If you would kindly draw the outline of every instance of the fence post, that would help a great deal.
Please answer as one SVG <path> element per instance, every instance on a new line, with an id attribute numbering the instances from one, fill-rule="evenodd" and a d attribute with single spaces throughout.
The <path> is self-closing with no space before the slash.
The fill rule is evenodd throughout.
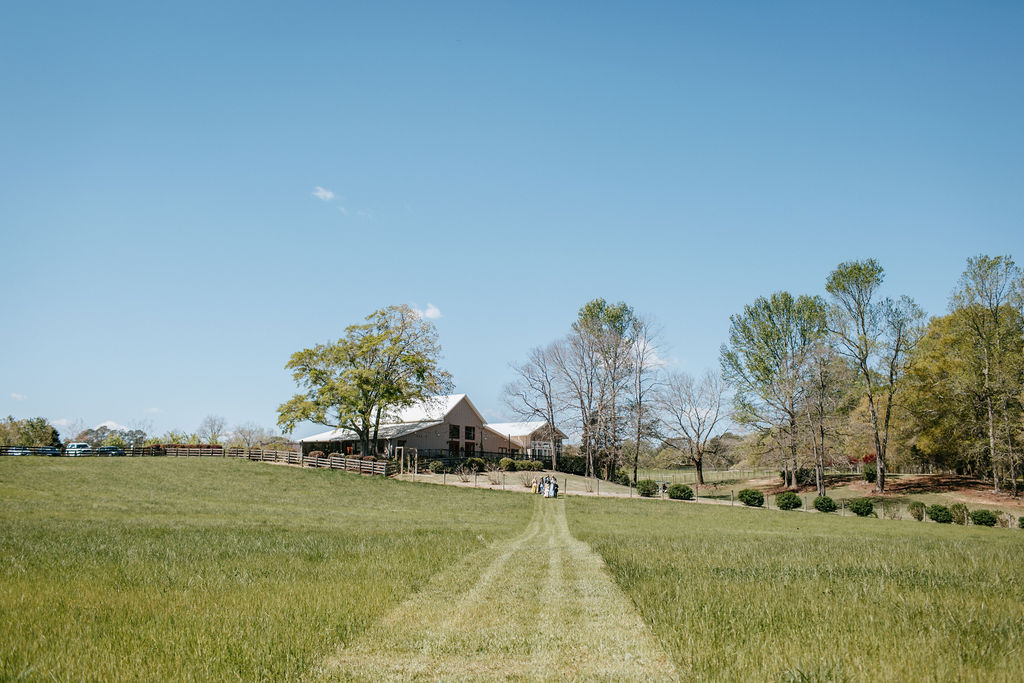
<path id="1" fill-rule="evenodd" d="M 733 505 L 734 505 L 734 490 L 731 490 L 730 493 L 730 504 Z"/>

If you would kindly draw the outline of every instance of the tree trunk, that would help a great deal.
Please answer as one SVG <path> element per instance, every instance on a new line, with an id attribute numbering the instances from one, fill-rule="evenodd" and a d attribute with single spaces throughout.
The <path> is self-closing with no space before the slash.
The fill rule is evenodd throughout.
<path id="1" fill-rule="evenodd" d="M 885 455 L 881 441 L 879 430 L 877 413 L 870 385 L 868 381 L 868 394 L 869 412 L 871 419 L 874 435 L 874 439 L 876 447 L 876 485 L 875 490 L 878 492 L 884 492 L 885 478 Z"/>
<path id="2" fill-rule="evenodd" d="M 991 396 L 989 394 L 986 399 L 988 421 L 990 456 L 993 472 L 994 492 L 999 493 L 999 484 L 997 463 L 995 447 L 994 426 L 994 421 Z"/>
<path id="3" fill-rule="evenodd" d="M 695 465 L 696 481 L 699 486 L 704 486 L 703 465 L 703 455 L 701 454 L 698 456 L 693 458 L 694 464 Z"/>

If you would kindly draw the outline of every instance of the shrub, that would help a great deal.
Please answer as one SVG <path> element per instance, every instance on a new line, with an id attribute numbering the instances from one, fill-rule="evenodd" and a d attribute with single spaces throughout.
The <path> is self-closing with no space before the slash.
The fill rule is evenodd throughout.
<path id="1" fill-rule="evenodd" d="M 874 483 L 877 478 L 877 466 L 873 463 L 865 463 L 863 466 L 863 475 L 865 480 L 870 483 Z"/>
<path id="2" fill-rule="evenodd" d="M 998 521 L 998 516 L 990 510 L 982 509 L 978 509 L 970 512 L 969 515 L 971 522 L 976 525 L 992 527 L 996 525 Z"/>
<path id="3" fill-rule="evenodd" d="M 485 463 L 482 458 L 473 457 L 466 459 L 464 465 L 469 471 L 478 473 L 483 471 L 485 468 Z"/>
<path id="4" fill-rule="evenodd" d="M 514 472 L 518 469 L 515 461 L 508 457 L 502 457 L 499 462 L 499 467 L 503 470 L 507 472 Z"/>
<path id="5" fill-rule="evenodd" d="M 913 501 L 908 504 L 908 511 L 915 520 L 920 521 L 924 520 L 925 510 L 925 505 L 920 501 Z"/>
<path id="6" fill-rule="evenodd" d="M 622 486 L 628 487 L 632 486 L 632 482 L 631 478 L 627 472 L 620 470 L 616 472 L 613 482 Z"/>
<path id="7" fill-rule="evenodd" d="M 962 503 L 957 503 L 950 506 L 950 511 L 953 523 L 960 525 L 965 525 L 967 522 L 969 512 L 967 506 Z"/>
<path id="8" fill-rule="evenodd" d="M 434 460 L 429 463 L 428 468 L 432 473 L 437 474 L 442 474 L 445 470 L 445 466 L 443 462 L 438 460 Z"/>
<path id="9" fill-rule="evenodd" d="M 687 485 L 678 483 L 674 483 L 668 487 L 667 493 L 669 498 L 677 500 L 693 500 L 694 498 L 693 490 Z"/>
<path id="10" fill-rule="evenodd" d="M 935 522 L 945 524 L 951 523 L 953 518 L 949 508 L 944 505 L 936 504 L 926 507 L 926 513 L 929 519 Z"/>
<path id="11" fill-rule="evenodd" d="M 637 486 L 637 491 L 640 496 L 645 497 L 652 497 L 656 495 L 658 491 L 658 485 L 654 480 L 648 479 L 638 481 Z"/>
<path id="12" fill-rule="evenodd" d="M 1024 529 L 1024 515 L 1022 515 L 1022 516 L 1018 518 L 1018 524 L 1019 528 Z"/>
<path id="13" fill-rule="evenodd" d="M 796 482 L 797 486 L 808 486 L 816 484 L 815 469 L 805 468 L 798 468 L 796 471 Z M 788 485 L 788 482 L 785 471 L 780 471 L 780 477 L 784 485 Z"/>
<path id="14" fill-rule="evenodd" d="M 744 489 L 739 492 L 738 497 L 739 499 L 744 505 L 754 507 L 761 507 L 764 503 L 764 496 L 762 492 L 754 489 Z"/>
<path id="15" fill-rule="evenodd" d="M 865 517 L 874 514 L 874 505 L 872 500 L 867 498 L 859 498 L 851 501 L 849 506 L 851 511 L 858 516 Z"/>
<path id="16" fill-rule="evenodd" d="M 776 495 L 775 502 L 777 507 L 782 510 L 790 510 L 799 508 L 802 504 L 800 496 L 791 491 L 786 491 Z"/>
<path id="17" fill-rule="evenodd" d="M 586 474 L 586 458 L 582 456 L 574 456 L 562 455 L 557 460 L 557 471 L 569 474 L 582 475 Z"/>
<path id="18" fill-rule="evenodd" d="M 815 498 L 813 505 L 816 510 L 823 513 L 827 513 L 836 512 L 837 506 L 832 498 L 828 496 L 819 496 Z"/>

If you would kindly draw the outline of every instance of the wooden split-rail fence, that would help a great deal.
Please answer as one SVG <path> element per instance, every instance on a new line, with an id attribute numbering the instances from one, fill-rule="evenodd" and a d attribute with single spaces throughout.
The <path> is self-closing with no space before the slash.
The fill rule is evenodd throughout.
<path id="1" fill-rule="evenodd" d="M 301 466 L 332 469 L 374 475 L 389 476 L 397 471 L 396 463 L 384 460 L 365 460 L 361 458 L 334 454 L 317 457 L 303 454 L 297 451 L 287 451 L 256 448 L 227 448 L 219 449 L 178 447 L 166 448 L 160 448 L 160 455 L 175 457 L 230 457 L 262 462 L 275 462 Z M 146 449 L 126 449 L 126 454 L 135 456 L 135 452 Z"/>
<path id="2" fill-rule="evenodd" d="M 91 448 L 66 453 L 57 448 L 15 447 L 0 447 L 0 455 L 24 456 L 33 455 L 89 457 L 117 456 L 140 457 L 217 457 L 240 458 L 252 461 L 284 463 L 298 466 L 324 468 L 374 475 L 389 476 L 398 472 L 398 465 L 394 461 L 371 459 L 365 460 L 359 457 L 348 457 L 337 454 L 330 454 L 320 457 L 305 455 L 298 451 L 255 448 L 229 448 L 221 446 L 160 445 L 139 447 L 95 449 Z"/>

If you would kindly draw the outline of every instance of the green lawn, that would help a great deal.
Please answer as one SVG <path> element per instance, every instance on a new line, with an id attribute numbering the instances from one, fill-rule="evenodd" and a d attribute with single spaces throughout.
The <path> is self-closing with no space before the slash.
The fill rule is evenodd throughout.
<path id="1" fill-rule="evenodd" d="M 1020 680 L 1024 660 L 1024 531 L 900 522 L 665 502 L 566 499 L 571 532 L 599 552 L 620 587 L 628 594 L 684 676 L 712 680 Z"/>
<path id="2" fill-rule="evenodd" d="M 0 680 L 291 680 L 307 678 L 339 644 L 351 640 L 404 597 L 463 556 L 519 532 L 532 514 L 530 496 L 406 484 L 344 473 L 219 459 L 68 459 L 25 457 L 0 460 Z"/>
<path id="3" fill-rule="evenodd" d="M 407 483 L 335 472 L 211 458 L 70 459 L 0 457 L 0 680 L 300 680 L 422 676 L 429 678 L 694 678 L 712 680 L 1019 680 L 1024 654 L 1024 531 L 950 526 L 661 501 L 576 497 L 555 501 L 501 491 Z"/>

